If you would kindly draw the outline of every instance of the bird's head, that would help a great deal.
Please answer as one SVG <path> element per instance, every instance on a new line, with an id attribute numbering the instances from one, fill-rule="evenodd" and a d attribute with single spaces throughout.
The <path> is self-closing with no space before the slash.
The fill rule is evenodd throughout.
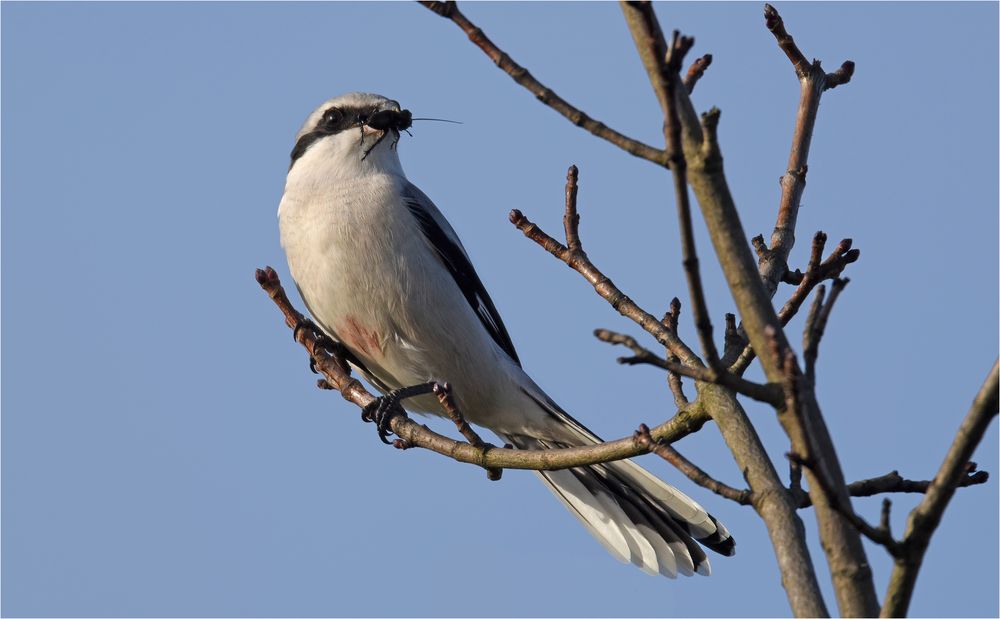
<path id="1" fill-rule="evenodd" d="M 296 136 L 296 142 L 291 154 L 290 170 L 302 165 L 311 167 L 332 165 L 353 170 L 365 168 L 382 169 L 398 169 L 400 165 L 395 148 L 401 133 L 411 126 L 412 118 L 410 111 L 401 108 L 398 102 L 377 94 L 361 93 L 349 93 L 326 101 L 311 113 Z"/>

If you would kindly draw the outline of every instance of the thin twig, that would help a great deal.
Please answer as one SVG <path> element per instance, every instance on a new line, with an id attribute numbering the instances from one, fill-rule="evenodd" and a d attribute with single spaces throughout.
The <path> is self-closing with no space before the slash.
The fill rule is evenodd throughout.
<path id="1" fill-rule="evenodd" d="M 819 344 L 825 331 L 826 325 L 834 304 L 840 293 L 850 280 L 846 278 L 838 278 L 832 281 L 830 295 L 824 304 L 821 294 L 817 296 L 817 300 L 813 307 L 814 311 L 809 312 L 811 320 L 807 320 L 807 332 L 804 336 L 804 343 L 803 356 L 806 367 L 806 375 L 813 381 L 815 377 L 815 364 L 818 354 Z"/>
<path id="2" fill-rule="evenodd" d="M 679 409 L 686 407 L 689 401 L 683 390 L 683 385 L 680 374 L 668 370 L 667 375 L 668 386 L 674 397 L 675 404 Z M 661 323 L 676 334 L 681 310 L 681 302 L 677 297 L 673 297 L 670 304 L 670 309 L 662 318 Z M 672 363 L 679 364 L 679 358 L 667 349 L 667 360 Z"/>
<path id="3" fill-rule="evenodd" d="M 668 102 L 665 115 L 664 131 L 674 185 L 675 198 L 681 236 L 682 259 L 691 299 L 692 313 L 706 363 L 716 373 L 721 374 L 722 368 L 719 355 L 714 342 L 712 325 L 702 282 L 694 235 L 690 201 L 687 183 L 687 166 L 681 139 L 681 126 L 675 103 L 675 92 L 680 81 L 679 68 L 687 51 L 693 44 L 693 39 L 680 36 L 679 31 L 674 31 L 671 44 L 661 69 Z"/>
<path id="4" fill-rule="evenodd" d="M 581 241 L 579 235 L 579 222 L 580 220 L 577 208 L 578 181 L 579 175 L 577 166 L 571 165 L 568 170 L 567 175 L 567 181 L 565 191 L 565 204 L 564 227 L 566 242 L 568 249 L 572 251 L 583 251 Z"/>
<path id="5" fill-rule="evenodd" d="M 664 41 L 658 37 L 648 37 L 645 54 L 655 61 L 659 79 L 652 83 L 664 110 L 664 134 L 667 145 L 669 167 L 672 173 L 681 237 L 682 260 L 691 298 L 692 312 L 705 360 L 709 367 L 717 373 L 722 368 L 712 334 L 712 326 L 704 293 L 695 243 L 687 183 L 687 165 L 681 138 L 681 125 L 676 106 L 676 90 L 681 81 L 679 70 L 684 57 L 694 43 L 693 38 L 682 36 L 675 30 L 669 47 L 664 48 Z M 649 31 L 660 28 L 650 4 L 641 4 L 639 9 Z"/>
<path id="6" fill-rule="evenodd" d="M 855 63 L 849 60 L 844 62 L 838 69 L 831 73 L 827 73 L 825 77 L 824 90 L 829 90 L 841 85 L 848 83 L 853 75 L 855 68 Z"/>
<path id="7" fill-rule="evenodd" d="M 433 392 L 437 398 L 442 408 L 468 443 L 477 448 L 484 449 L 488 446 L 468 423 L 455 405 L 450 384 L 434 383 Z M 497 481 L 501 479 L 503 469 L 493 468 L 487 468 L 487 475 L 490 480 Z"/>
<path id="8" fill-rule="evenodd" d="M 680 471 L 695 483 L 723 497 L 743 505 L 753 505 L 753 493 L 748 489 L 739 490 L 715 479 L 682 455 L 677 450 L 665 443 L 653 439 L 650 434 L 649 429 L 645 424 L 641 424 L 635 434 L 636 440 L 651 452 L 661 457 Z"/>
<path id="9" fill-rule="evenodd" d="M 998 413 L 998 401 L 1000 397 L 1000 372 L 996 361 L 978 392 L 968 413 L 962 422 L 938 472 L 928 488 L 923 500 L 909 515 L 906 531 L 902 542 L 905 548 L 905 555 L 895 563 L 885 598 L 882 617 L 906 616 L 915 584 L 926 550 L 947 506 L 968 470 L 971 457 L 993 419 Z"/>
<path id="10" fill-rule="evenodd" d="M 805 430 L 806 423 L 802 413 L 799 391 L 801 387 L 801 381 L 794 355 L 790 350 L 785 355 L 785 366 L 786 380 L 785 384 L 786 404 L 785 415 L 790 415 L 797 419 L 802 435 L 801 440 L 792 440 L 802 452 L 786 452 L 786 457 L 798 467 L 807 469 L 811 474 L 811 481 L 816 484 L 828 504 L 850 522 L 859 532 L 875 542 L 884 546 L 893 557 L 900 556 L 900 545 L 891 535 L 887 528 L 875 527 L 856 514 L 848 499 L 840 494 L 828 477 L 819 460 L 815 457 L 809 434 Z"/>
<path id="11" fill-rule="evenodd" d="M 799 271 L 789 272 L 785 275 L 797 282 L 797 287 L 778 313 L 778 317 L 782 326 L 787 325 L 796 314 L 815 287 L 825 280 L 838 278 L 847 265 L 858 260 L 860 256 L 860 251 L 852 248 L 852 239 L 843 239 L 826 259 L 817 264 L 816 258 L 821 255 L 826 241 L 826 235 L 821 231 L 814 236 L 810 260 L 805 273 Z M 734 362 L 730 365 L 729 370 L 736 374 L 743 374 L 757 355 L 748 343 Z"/>
<path id="12" fill-rule="evenodd" d="M 736 357 L 744 345 L 744 340 L 740 335 L 736 320 L 735 314 L 730 313 L 726 313 L 724 317 L 725 323 L 724 342 L 723 363 L 730 361 Z"/>
<path id="13" fill-rule="evenodd" d="M 912 480 L 906 479 L 899 475 L 898 471 L 892 471 L 885 475 L 853 482 L 846 487 L 851 497 L 868 497 L 880 494 L 899 493 L 914 493 L 925 494 L 932 483 L 930 480 Z M 960 488 L 983 484 L 987 482 L 990 476 L 988 472 L 975 470 L 975 463 L 969 463 L 963 475 L 955 486 Z M 812 502 L 808 494 L 803 493 L 799 496 L 799 508 L 805 508 L 811 506 Z"/>
<path id="14" fill-rule="evenodd" d="M 792 64 L 801 85 L 800 98 L 790 154 L 785 174 L 781 178 L 782 193 L 777 218 L 766 258 L 761 261 L 760 272 L 769 294 L 773 296 L 788 269 L 787 260 L 795 241 L 795 229 L 808 169 L 808 155 L 821 97 L 823 91 L 849 81 L 854 69 L 854 63 L 849 61 L 844 63 L 841 68 L 828 76 L 823 70 L 819 61 L 808 62 L 805 55 L 801 52 L 788 32 L 778 11 L 769 4 L 764 4 L 765 23 Z"/>
<path id="15" fill-rule="evenodd" d="M 712 54 L 706 54 L 693 62 L 688 71 L 684 79 L 684 84 L 689 94 L 692 93 L 697 83 L 711 64 L 713 59 Z"/>
<path id="16" fill-rule="evenodd" d="M 822 335 L 822 329 L 817 326 L 824 304 L 826 289 L 824 285 L 820 285 L 817 290 L 814 300 L 806 317 L 803 332 L 803 354 L 807 368 L 807 375 L 813 375 L 812 368 L 816 357 L 818 346 L 818 342 L 814 339 Z"/>
<path id="17" fill-rule="evenodd" d="M 893 538 L 888 528 L 874 527 L 858 515 L 849 504 L 845 505 L 838 497 L 831 483 L 826 479 L 826 475 L 815 462 L 791 451 L 785 456 L 803 467 L 810 469 L 814 474 L 814 478 L 819 483 L 821 490 L 827 498 L 830 505 L 844 517 L 861 533 L 872 541 L 881 545 L 894 557 L 900 556 L 901 552 L 900 543 Z"/>
<path id="18" fill-rule="evenodd" d="M 769 4 L 765 4 L 764 13 L 766 26 L 775 37 L 780 47 L 788 57 L 800 79 L 808 78 L 810 71 L 810 65 L 805 56 L 798 48 L 793 38 L 786 30 L 782 19 L 775 8 Z"/>
<path id="19" fill-rule="evenodd" d="M 500 449 L 488 444 L 483 448 L 439 434 L 414 421 L 404 414 L 396 414 L 390 421 L 391 430 L 409 446 L 425 448 L 464 463 L 474 464 L 487 469 L 557 470 L 620 460 L 648 453 L 632 436 L 592 446 L 534 450 Z M 319 334 L 308 328 L 300 328 L 307 319 L 291 305 L 275 271 L 269 267 L 257 270 L 257 281 L 283 314 L 287 326 L 292 329 L 297 341 L 306 348 L 318 371 L 323 375 L 326 385 L 338 390 L 345 399 L 363 408 L 377 399 L 361 382 L 351 376 L 346 362 L 338 356 L 337 348 L 328 345 Z M 710 417 L 701 405 L 696 402 L 689 407 L 679 411 L 672 419 L 650 430 L 654 438 L 672 442 L 699 430 Z"/>
<path id="20" fill-rule="evenodd" d="M 546 233 L 515 208 L 508 218 L 524 235 L 576 271 L 592 284 L 599 295 L 611 304 L 619 313 L 635 322 L 680 359 L 685 366 L 698 367 L 703 365 L 698 357 L 677 336 L 675 332 L 665 327 L 662 322 L 640 307 L 626 295 L 590 261 L 580 242 L 578 227 L 579 217 L 576 207 L 576 187 L 578 176 L 573 165 L 567 175 L 567 200 L 564 221 L 567 226 L 567 234 L 578 246 L 574 249 L 567 247 Z"/>
<path id="21" fill-rule="evenodd" d="M 566 118 L 572 123 L 634 155 L 660 165 L 666 165 L 666 152 L 624 135 L 591 117 L 566 101 L 549 88 L 540 82 L 525 68 L 517 63 L 505 52 L 494 44 L 482 30 L 461 13 L 455 2 L 422 1 L 419 3 L 437 14 L 455 23 L 494 63 L 517 83 L 532 93 L 540 101 Z"/>
<path id="22" fill-rule="evenodd" d="M 637 365 L 641 364 L 652 365 L 697 381 L 725 386 L 754 399 L 777 407 L 782 404 L 781 393 L 775 385 L 759 384 L 725 372 L 718 374 L 709 368 L 701 367 L 688 367 L 662 358 L 639 344 L 634 337 L 605 329 L 595 329 L 594 334 L 599 340 L 612 344 L 625 346 L 633 352 L 633 357 L 619 357 L 616 362 L 627 365 Z"/>

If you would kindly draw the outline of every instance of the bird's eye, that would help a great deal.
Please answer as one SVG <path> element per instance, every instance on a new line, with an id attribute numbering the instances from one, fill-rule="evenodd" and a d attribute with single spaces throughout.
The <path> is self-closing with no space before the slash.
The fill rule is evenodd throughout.
<path id="1" fill-rule="evenodd" d="M 330 125 L 334 125 L 340 122 L 343 118 L 343 112 L 339 108 L 333 107 L 325 111 L 323 115 L 323 120 L 325 124 Z"/>

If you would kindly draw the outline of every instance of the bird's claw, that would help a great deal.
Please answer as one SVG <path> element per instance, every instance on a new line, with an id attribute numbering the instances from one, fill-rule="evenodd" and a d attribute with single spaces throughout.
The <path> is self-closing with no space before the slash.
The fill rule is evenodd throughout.
<path id="1" fill-rule="evenodd" d="M 399 403 L 399 399 L 396 395 L 396 391 L 377 398 L 363 408 L 361 416 L 362 420 L 366 422 L 375 422 L 379 439 L 386 444 L 392 444 L 387 438 L 392 432 L 390 425 L 391 418 L 398 412 Z"/>
<path id="2" fill-rule="evenodd" d="M 403 399 L 432 393 L 436 383 L 430 382 L 393 390 L 380 397 L 376 398 L 362 409 L 361 419 L 366 422 L 375 422 L 379 438 L 384 443 L 390 445 L 395 444 L 386 438 L 392 433 L 390 420 L 398 414 L 405 414 L 400 404 Z"/>
<path id="3" fill-rule="evenodd" d="M 342 346 L 341 344 L 327 335 L 310 319 L 303 316 L 293 328 L 293 340 L 299 343 L 299 335 L 300 331 L 305 330 L 311 331 L 314 335 L 316 348 L 324 348 L 337 354 L 342 354 L 340 350 Z M 312 372 L 318 374 L 319 372 L 316 368 L 316 359 L 310 356 L 309 365 Z"/>
<path id="4" fill-rule="evenodd" d="M 302 330 L 307 330 L 312 331 L 318 338 L 322 332 L 309 317 L 302 316 L 293 328 L 293 340 L 299 343 L 299 335 Z"/>

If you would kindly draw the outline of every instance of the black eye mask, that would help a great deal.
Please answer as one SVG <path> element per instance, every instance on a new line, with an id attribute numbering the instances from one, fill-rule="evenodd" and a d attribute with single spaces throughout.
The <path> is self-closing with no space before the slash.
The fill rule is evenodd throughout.
<path id="1" fill-rule="evenodd" d="M 394 131 L 398 141 L 398 133 L 412 127 L 412 113 L 408 110 L 374 110 L 370 108 L 342 108 L 332 107 L 325 111 L 314 129 L 300 137 L 291 153 L 290 169 L 294 164 L 315 142 L 323 137 L 336 134 L 346 130 L 365 126 L 385 132 Z M 364 153 L 363 160 L 376 145 L 386 136 L 384 134 Z"/>

